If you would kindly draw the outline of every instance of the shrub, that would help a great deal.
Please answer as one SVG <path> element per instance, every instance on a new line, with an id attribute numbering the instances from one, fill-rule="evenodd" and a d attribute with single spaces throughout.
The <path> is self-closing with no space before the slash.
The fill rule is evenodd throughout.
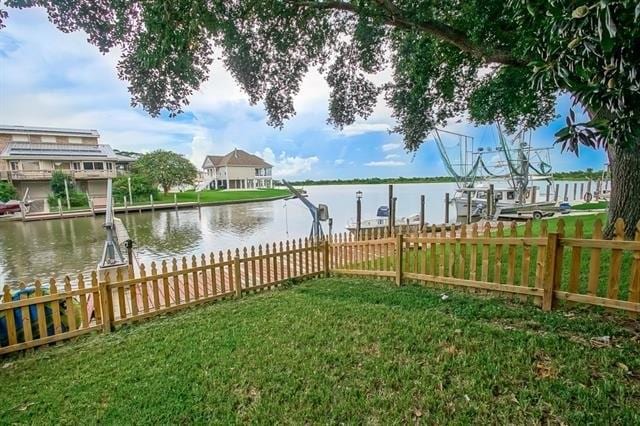
<path id="1" fill-rule="evenodd" d="M 15 187 L 9 182 L 4 181 L 0 181 L 0 200 L 1 202 L 5 202 L 12 199 L 16 199 L 17 197 L 17 191 Z"/>
<path id="2" fill-rule="evenodd" d="M 133 174 L 130 176 L 131 180 L 131 188 L 134 201 L 145 201 L 149 199 L 149 195 L 153 195 L 155 199 L 157 199 L 158 190 L 156 186 L 154 186 L 148 177 L 138 174 Z M 114 179 L 112 191 L 114 198 L 114 202 L 121 202 L 125 196 L 129 200 L 128 178 L 125 176 Z"/>
<path id="3" fill-rule="evenodd" d="M 65 174 L 61 171 L 57 170 L 52 173 L 52 178 L 50 183 L 50 187 L 54 196 L 57 198 L 65 198 L 65 185 L 64 183 L 67 179 L 67 184 L 70 194 L 74 191 L 74 186 L 70 178 Z"/>
<path id="4" fill-rule="evenodd" d="M 69 192 L 69 201 L 71 207 L 89 207 L 87 195 L 85 193 L 73 190 Z M 49 195 L 48 199 L 49 205 L 51 209 L 56 209 L 58 201 L 60 198 L 63 208 L 66 207 L 66 197 L 64 193 L 59 197 L 54 194 Z"/>

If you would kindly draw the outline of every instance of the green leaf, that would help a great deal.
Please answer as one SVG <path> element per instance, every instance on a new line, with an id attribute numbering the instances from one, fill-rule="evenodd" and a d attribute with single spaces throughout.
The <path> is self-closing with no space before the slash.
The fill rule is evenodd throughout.
<path id="1" fill-rule="evenodd" d="M 617 30 L 617 28 L 614 22 L 609 8 L 606 9 L 605 18 L 605 23 L 611 37 L 615 37 Z"/>
<path id="2" fill-rule="evenodd" d="M 566 137 L 570 135 L 571 132 L 569 127 L 564 127 L 555 133 L 554 137 L 559 140 L 565 139 Z"/>

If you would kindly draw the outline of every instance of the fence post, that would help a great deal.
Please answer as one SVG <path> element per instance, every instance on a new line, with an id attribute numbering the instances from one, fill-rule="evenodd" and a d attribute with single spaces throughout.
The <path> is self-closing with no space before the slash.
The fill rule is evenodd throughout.
<path id="1" fill-rule="evenodd" d="M 330 276 L 329 261 L 329 253 L 330 255 L 329 246 L 329 242 L 328 238 L 324 238 L 323 249 L 323 261 L 324 275 L 326 279 Z"/>
<path id="2" fill-rule="evenodd" d="M 233 260 L 234 268 L 234 279 L 235 293 L 235 297 L 239 298 L 242 294 L 241 282 L 240 269 L 240 260 L 239 256 L 235 256 Z"/>
<path id="3" fill-rule="evenodd" d="M 562 265 L 556 265 L 557 250 L 559 249 L 559 244 L 558 233 L 552 232 L 547 235 L 546 256 L 544 266 L 543 285 L 542 308 L 545 311 L 549 311 L 552 309 L 555 285 L 556 269 L 558 267 L 562 267 Z"/>
<path id="4" fill-rule="evenodd" d="M 403 252 L 403 234 L 399 232 L 396 236 L 396 243 L 395 241 L 396 249 L 395 263 L 396 277 L 396 285 L 401 287 L 402 281 L 402 274 Z"/>
<path id="5" fill-rule="evenodd" d="M 107 272 L 104 277 L 104 280 L 99 282 L 99 301 L 94 301 L 94 304 L 99 302 L 101 309 L 102 329 L 104 333 L 109 333 L 112 331 L 112 327 L 111 323 L 112 319 L 110 314 L 111 310 L 109 305 L 110 301 L 109 294 L 109 273 Z"/>

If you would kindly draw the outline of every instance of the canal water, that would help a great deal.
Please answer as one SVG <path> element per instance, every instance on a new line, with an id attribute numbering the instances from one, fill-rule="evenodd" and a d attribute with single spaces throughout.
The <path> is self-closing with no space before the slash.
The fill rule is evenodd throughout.
<path id="1" fill-rule="evenodd" d="M 178 257 L 196 255 L 230 249 L 308 236 L 311 228 L 311 215 L 299 200 L 279 200 L 277 201 L 206 207 L 191 209 L 119 214 L 133 240 L 137 259 L 145 263 Z M 101 256 L 104 242 L 103 216 L 33 222 L 0 222 L 0 286 L 7 284 L 13 285 L 19 281 L 32 282 L 36 278 L 45 279 L 94 270 Z M 362 190 L 363 220 L 374 217 L 379 206 L 387 204 L 388 185 L 334 185 L 330 186 L 310 186 L 306 188 L 311 202 L 328 204 L 334 232 L 345 232 L 345 226 L 355 218 L 356 191 Z M 419 213 L 421 194 L 427 198 L 426 221 L 440 224 L 444 219 L 444 193 L 455 191 L 455 183 L 394 185 L 394 194 L 397 198 L 398 217 Z M 324 231 L 328 233 L 328 224 L 324 222 Z M 455 216 L 455 209 L 452 205 L 451 216 Z"/>

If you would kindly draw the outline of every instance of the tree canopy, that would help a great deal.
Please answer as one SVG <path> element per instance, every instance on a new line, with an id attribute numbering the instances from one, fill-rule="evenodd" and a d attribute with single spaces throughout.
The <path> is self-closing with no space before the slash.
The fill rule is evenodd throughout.
<path id="1" fill-rule="evenodd" d="M 174 186 L 193 183 L 197 177 L 198 172 L 194 165 L 187 159 L 181 155 L 170 151 L 161 150 L 157 150 L 143 155 L 134 162 L 132 168 L 135 173 L 141 175 L 144 179 L 162 187 L 165 194 Z"/>
<path id="2" fill-rule="evenodd" d="M 510 130 L 544 124 L 554 116 L 554 102 L 559 91 L 567 91 L 598 119 L 587 124 L 573 125 L 561 135 L 569 150 L 576 150 L 578 141 L 590 145 L 600 140 L 625 143 L 636 139 L 640 76 L 638 70 L 640 26 L 637 21 L 640 10 L 637 1 L 515 0 L 473 0 L 462 2 L 447 0 L 342 0 L 309 1 L 305 0 L 149 1 L 102 1 L 8 0 L 9 7 L 45 6 L 52 21 L 63 31 L 85 30 L 102 52 L 118 47 L 123 51 L 118 70 L 121 77 L 129 82 L 133 105 L 141 105 L 154 116 L 164 109 L 175 115 L 188 103 L 188 98 L 209 76 L 209 66 L 219 51 L 226 66 L 254 103 L 263 101 L 271 124 L 279 126 L 294 114 L 293 99 L 305 74 L 314 66 L 322 70 L 330 87 L 329 121 L 340 128 L 370 114 L 379 95 L 383 94 L 399 124 L 394 129 L 404 135 L 408 149 L 417 149 L 431 129 L 466 111 L 475 122 L 484 123 L 499 120 Z M 388 66 L 392 69 L 391 82 L 376 86 L 370 77 Z M 604 140 L 594 137 L 605 131 Z"/>
<path id="3" fill-rule="evenodd" d="M 62 31 L 86 30 L 90 42 L 105 52 L 118 47 L 123 53 L 118 66 L 119 77 L 129 82 L 133 105 L 140 105 L 152 115 L 181 113 L 191 95 L 208 78 L 211 63 L 218 56 L 254 104 L 263 101 L 270 125 L 280 126 L 295 113 L 293 100 L 305 74 L 315 67 L 323 73 L 330 88 L 328 122 L 339 128 L 369 116 L 380 96 L 389 104 L 397 123 L 394 130 L 403 135 L 407 150 L 417 150 L 432 129 L 466 113 L 474 123 L 501 122 L 509 131 L 540 126 L 554 118 L 555 101 L 559 93 L 570 93 L 591 118 L 585 123 L 577 122 L 573 111 L 567 111 L 567 126 L 556 135 L 563 147 L 578 154 L 579 146 L 614 146 L 612 159 L 626 178 L 635 166 L 629 152 L 637 151 L 640 132 L 640 24 L 640 6 L 635 0 L 419 0 L 176 0 L 172 1 L 108 0 L 87 1 L 7 0 L 5 4 L 15 7 L 44 6 L 50 18 Z M 390 81 L 376 84 L 374 76 L 384 70 L 390 70 Z"/>

